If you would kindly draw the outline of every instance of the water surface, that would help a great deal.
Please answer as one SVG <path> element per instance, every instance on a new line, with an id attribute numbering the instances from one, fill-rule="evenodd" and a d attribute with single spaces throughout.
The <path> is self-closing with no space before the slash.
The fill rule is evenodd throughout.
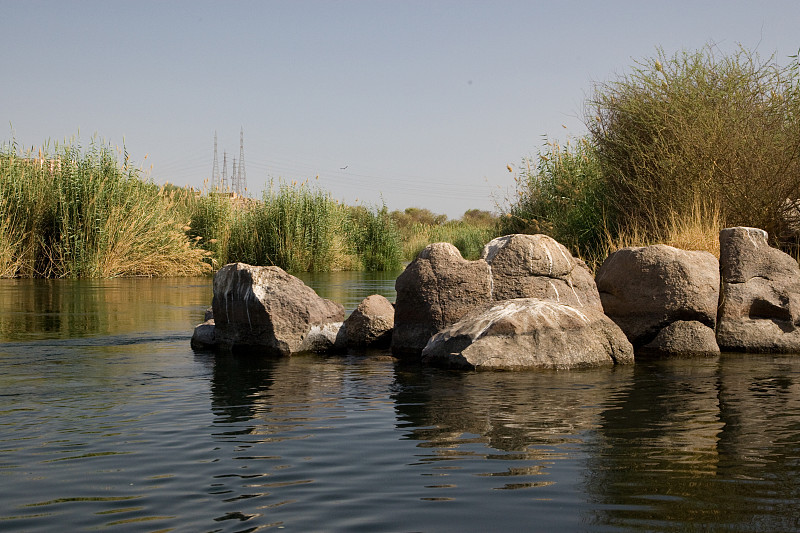
<path id="1" fill-rule="evenodd" d="M 725 355 L 706 359 L 639 362 L 633 367 L 565 372 L 461 373 L 399 365 L 386 356 L 298 357 L 278 359 L 219 357 L 190 350 L 189 335 L 211 300 L 211 280 L 202 280 L 0 281 L 0 531 L 255 531 L 273 529 L 304 531 L 789 531 L 800 529 L 800 361 L 795 356 Z M 362 296 L 377 292 L 392 298 L 393 278 L 342 274 L 305 280 L 351 310 Z"/>

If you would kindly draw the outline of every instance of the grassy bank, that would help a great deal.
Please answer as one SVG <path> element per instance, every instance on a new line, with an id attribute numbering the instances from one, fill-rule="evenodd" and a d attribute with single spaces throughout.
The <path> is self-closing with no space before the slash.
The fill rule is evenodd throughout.
<path id="1" fill-rule="evenodd" d="M 427 209 L 409 208 L 403 211 L 393 211 L 391 215 L 397 226 L 402 238 L 402 256 L 407 261 L 412 261 L 424 247 L 433 242 L 448 242 L 456 246 L 464 258 L 472 260 L 479 258 L 485 244 L 498 235 L 498 219 L 489 212 L 475 209 L 466 211 L 460 219 L 448 221 L 446 216 L 433 213 Z"/>
<path id="2" fill-rule="evenodd" d="M 174 196 L 163 189 L 139 179 L 138 170 L 119 163 L 110 148 L 94 143 L 83 154 L 78 147 L 62 146 L 19 155 L 11 145 L 0 151 L 0 277 L 48 277 L 89 278 L 123 276 L 194 275 L 205 273 L 209 267 L 202 261 L 205 251 L 191 244 L 182 229 L 188 221 L 181 218 Z"/>
<path id="3" fill-rule="evenodd" d="M 211 254 L 211 264 L 215 268 L 230 262 L 239 261 L 257 265 L 277 265 L 291 271 L 372 270 L 395 270 L 401 266 L 401 244 L 398 232 L 385 207 L 373 208 L 347 206 L 333 199 L 330 194 L 307 184 L 281 184 L 270 186 L 260 201 L 243 198 L 233 198 L 229 195 L 215 191 L 192 198 L 186 209 L 192 221 L 188 230 L 190 237 Z"/>

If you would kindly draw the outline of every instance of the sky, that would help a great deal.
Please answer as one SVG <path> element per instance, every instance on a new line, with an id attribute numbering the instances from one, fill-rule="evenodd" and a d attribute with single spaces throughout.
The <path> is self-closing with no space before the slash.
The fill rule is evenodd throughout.
<path id="1" fill-rule="evenodd" d="M 596 85 L 626 74 L 638 59 L 652 57 L 660 47 L 669 54 L 714 43 L 726 54 L 741 45 L 783 65 L 800 49 L 800 3 L 796 1 L 547 1 L 262 1 L 77 1 L 0 0 L 0 127 L 0 143 L 15 142 L 21 149 L 71 142 L 87 147 L 94 138 L 113 147 L 123 146 L 146 180 L 200 188 L 211 178 L 215 132 L 218 140 L 218 157 L 238 158 L 242 130 L 248 195 L 258 197 L 272 184 L 308 181 L 346 203 L 397 209 L 420 207 L 458 219 L 466 209 L 501 210 L 513 191 L 516 169 L 548 140 L 584 136 L 584 105 Z"/>

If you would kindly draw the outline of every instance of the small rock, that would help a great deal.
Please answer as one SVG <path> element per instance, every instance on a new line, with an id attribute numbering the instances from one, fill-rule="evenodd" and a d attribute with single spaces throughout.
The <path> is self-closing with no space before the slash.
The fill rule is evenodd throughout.
<path id="1" fill-rule="evenodd" d="M 714 330 L 698 321 L 682 321 L 678 320 L 660 330 L 656 337 L 649 343 L 643 346 L 636 351 L 637 358 L 645 356 L 658 357 L 673 357 L 714 356 L 720 354 L 720 349 L 717 343 Z"/>
<path id="2" fill-rule="evenodd" d="M 388 347 L 391 341 L 394 324 L 394 308 L 390 301 L 381 295 L 371 295 L 363 300 L 345 321 L 347 346 L 360 348 L 371 347 Z"/>
<path id="3" fill-rule="evenodd" d="M 217 345 L 215 333 L 215 323 L 213 317 L 200 324 L 195 327 L 191 340 L 191 348 L 198 350 L 205 350 L 214 348 Z"/>

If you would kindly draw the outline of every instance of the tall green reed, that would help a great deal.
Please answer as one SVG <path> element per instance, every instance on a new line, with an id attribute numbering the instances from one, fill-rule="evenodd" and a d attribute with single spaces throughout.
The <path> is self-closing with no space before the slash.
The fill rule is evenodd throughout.
<path id="1" fill-rule="evenodd" d="M 120 165 L 109 147 L 93 142 L 84 153 L 75 145 L 56 146 L 51 150 L 47 145 L 35 155 L 31 152 L 19 156 L 16 145 L 7 144 L 0 154 L 0 233 L 0 275 L 7 277 L 99 277 L 177 275 L 198 275 L 208 269 L 201 260 L 204 252 L 191 244 L 182 230 L 183 223 L 171 197 L 153 184 L 141 180 L 137 169 L 130 166 L 126 155 L 124 166 Z"/>

